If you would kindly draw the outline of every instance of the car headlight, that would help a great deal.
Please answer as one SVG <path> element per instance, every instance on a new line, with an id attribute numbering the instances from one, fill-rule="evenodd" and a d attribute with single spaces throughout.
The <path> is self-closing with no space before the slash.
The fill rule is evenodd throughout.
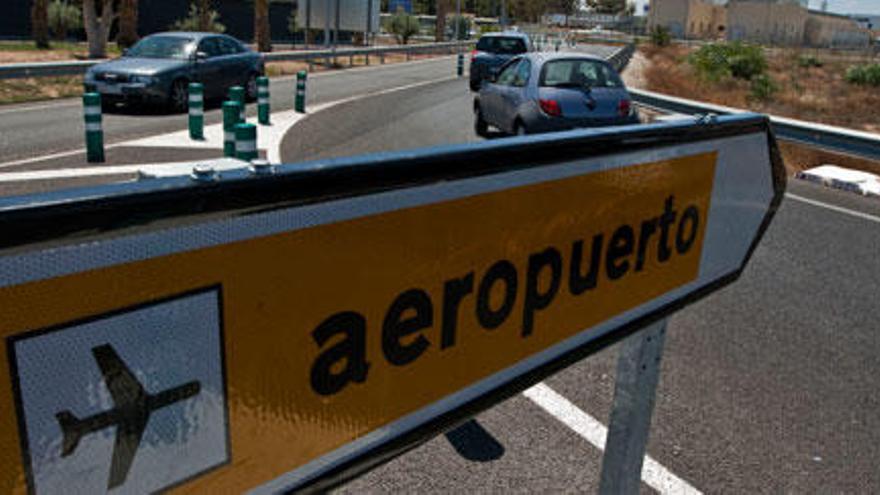
<path id="1" fill-rule="evenodd" d="M 132 75 L 129 80 L 133 83 L 138 83 L 146 85 L 151 85 L 156 82 L 156 78 L 152 76 L 142 75 Z"/>

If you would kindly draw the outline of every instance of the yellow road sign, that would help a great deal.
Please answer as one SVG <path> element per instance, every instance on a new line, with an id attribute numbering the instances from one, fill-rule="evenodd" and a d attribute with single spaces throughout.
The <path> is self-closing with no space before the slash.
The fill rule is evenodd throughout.
<path id="1" fill-rule="evenodd" d="M 733 211 L 715 181 L 723 177 L 725 191 L 751 180 L 748 174 L 736 180 L 719 169 L 741 158 L 734 142 L 687 145 L 659 157 L 654 153 L 569 163 L 538 173 L 519 171 L 180 226 L 40 252 L 41 260 L 55 259 L 58 264 L 0 286 L 0 333 L 6 340 L 8 377 L 0 378 L 0 414 L 20 420 L 0 422 L 0 489 L 48 491 L 86 466 L 97 473 L 80 487 L 102 491 L 109 480 L 150 491 L 166 489 L 183 492 L 274 490 L 302 484 L 562 355 L 669 304 L 739 267 L 774 198 L 765 133 L 743 138 L 765 146 L 755 152 L 764 159 L 753 171 L 766 173 L 758 209 L 740 219 L 751 229 L 735 236 L 748 236 L 724 267 L 708 249 L 722 249 Z M 141 411 L 106 397 L 113 381 L 94 360 L 109 345 L 141 385 L 145 398 L 190 385 L 187 393 L 152 411 L 141 425 L 129 469 L 113 478 L 109 465 L 121 463 L 115 450 L 101 458 L 88 457 L 90 448 L 114 445 L 113 430 L 82 426 L 76 434 L 83 452 L 63 455 L 61 409 L 83 419 L 111 410 Z M 73 372 L 53 371 L 49 358 L 79 363 Z M 213 445 L 213 456 L 203 457 L 204 445 Z"/>

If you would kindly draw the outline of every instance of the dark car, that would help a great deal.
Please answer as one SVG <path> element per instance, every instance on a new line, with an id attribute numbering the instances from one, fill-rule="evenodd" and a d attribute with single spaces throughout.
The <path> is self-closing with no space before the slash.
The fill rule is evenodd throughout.
<path id="1" fill-rule="evenodd" d="M 209 99 L 223 97 L 229 87 L 237 85 L 245 86 L 248 99 L 256 99 L 256 78 L 264 73 L 264 61 L 260 54 L 251 50 L 233 37 L 212 33 L 178 32 L 167 32 L 147 36 L 126 51 L 122 57 L 95 65 L 86 72 L 84 83 L 86 90 L 101 93 L 103 101 L 166 105 L 175 112 L 187 109 L 188 98 L 187 87 L 190 82 L 201 82 L 204 86 L 204 96 Z"/>
<path id="2" fill-rule="evenodd" d="M 489 33 L 482 36 L 477 43 L 475 49 L 471 54 L 470 69 L 470 90 L 478 91 L 482 83 L 513 57 L 533 50 L 533 46 L 528 35 L 516 32 L 506 32 L 504 33 Z"/>
<path id="3" fill-rule="evenodd" d="M 497 76 L 484 83 L 474 101 L 475 130 L 478 135 L 486 136 L 490 125 L 508 134 L 524 134 L 592 127 L 638 123 L 640 119 L 631 104 L 630 96 L 617 72 L 604 59 L 577 53 L 531 53 L 514 58 L 503 67 Z"/>

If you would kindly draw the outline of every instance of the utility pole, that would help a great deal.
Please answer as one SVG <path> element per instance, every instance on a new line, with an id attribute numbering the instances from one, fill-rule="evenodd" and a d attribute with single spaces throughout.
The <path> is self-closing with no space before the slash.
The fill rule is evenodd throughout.
<path id="1" fill-rule="evenodd" d="M 369 40 L 371 32 L 371 26 L 372 10 L 373 0 L 367 0 L 366 28 L 364 35 L 364 45 L 368 47 L 370 43 Z"/>
<path id="2" fill-rule="evenodd" d="M 311 37 L 311 0 L 306 0 L 306 9 L 305 32 L 304 41 L 307 49 L 312 42 Z"/>
<path id="3" fill-rule="evenodd" d="M 507 17 L 506 0 L 501 0 L 501 17 L 500 21 L 502 29 L 503 30 L 506 28 L 507 24 Z"/>
<path id="4" fill-rule="evenodd" d="M 340 20 L 340 6 L 341 0 L 336 0 L 335 5 L 335 21 L 333 41 L 333 49 L 335 50 L 339 42 Z"/>
<path id="5" fill-rule="evenodd" d="M 454 29 L 454 40 L 457 41 L 460 39 L 459 33 L 461 17 L 461 0 L 457 0 L 456 9 L 456 17 Z"/>
<path id="6" fill-rule="evenodd" d="M 331 0 L 325 0 L 324 24 L 324 46 L 328 47 L 330 43 L 330 23 L 331 9 L 330 4 Z"/>

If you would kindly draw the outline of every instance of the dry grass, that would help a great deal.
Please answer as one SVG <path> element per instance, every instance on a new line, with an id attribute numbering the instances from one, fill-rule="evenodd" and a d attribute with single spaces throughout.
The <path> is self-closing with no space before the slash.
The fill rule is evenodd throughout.
<path id="1" fill-rule="evenodd" d="M 826 164 L 831 164 L 846 168 L 864 171 L 880 175 L 880 162 L 874 161 L 852 156 L 788 142 L 780 141 L 779 145 L 787 171 L 791 174 L 810 168 Z"/>
<path id="2" fill-rule="evenodd" d="M 314 60 L 310 72 L 323 72 L 329 70 L 333 70 L 344 69 L 350 67 L 358 67 L 367 65 L 367 61 L 365 56 L 356 56 L 354 57 L 342 56 L 337 58 L 336 63 L 329 65 L 325 65 L 325 59 L 318 59 Z M 289 62 L 270 62 L 266 64 L 266 68 L 267 74 L 271 77 L 296 74 L 299 70 L 309 70 L 309 65 L 307 62 L 295 61 Z M 385 64 L 391 64 L 433 58 L 446 55 L 445 53 L 441 55 L 434 55 L 430 54 L 422 55 L 411 55 L 408 60 L 406 54 L 390 54 L 385 56 L 384 61 Z M 374 55 L 368 58 L 370 65 L 379 65 L 381 61 L 380 57 Z"/>
<path id="3" fill-rule="evenodd" d="M 83 43 L 59 42 L 51 42 L 51 49 L 37 49 L 32 42 L 0 42 L 0 63 L 20 63 L 83 59 L 87 58 L 87 46 Z M 112 57 L 120 55 L 120 51 L 115 44 L 108 44 L 107 48 L 108 56 Z"/>
<path id="4" fill-rule="evenodd" d="M 713 82 L 702 79 L 687 62 L 688 48 L 680 46 L 659 48 L 652 45 L 640 47 L 641 53 L 651 61 L 644 70 L 644 80 L 648 90 L 776 115 L 876 132 L 880 131 L 880 92 L 876 89 L 849 84 L 843 79 L 846 69 L 858 61 L 850 56 L 842 57 L 829 52 L 819 54 L 818 58 L 822 61 L 822 67 L 800 68 L 798 61 L 803 52 L 795 50 L 776 50 L 768 58 L 769 67 L 768 74 L 781 89 L 768 101 L 760 101 L 750 97 L 750 87 L 747 81 L 728 78 Z"/>
<path id="5" fill-rule="evenodd" d="M 32 78 L 0 80 L 0 104 L 7 104 L 61 98 L 81 95 L 83 91 L 82 78 L 77 76 Z"/>

